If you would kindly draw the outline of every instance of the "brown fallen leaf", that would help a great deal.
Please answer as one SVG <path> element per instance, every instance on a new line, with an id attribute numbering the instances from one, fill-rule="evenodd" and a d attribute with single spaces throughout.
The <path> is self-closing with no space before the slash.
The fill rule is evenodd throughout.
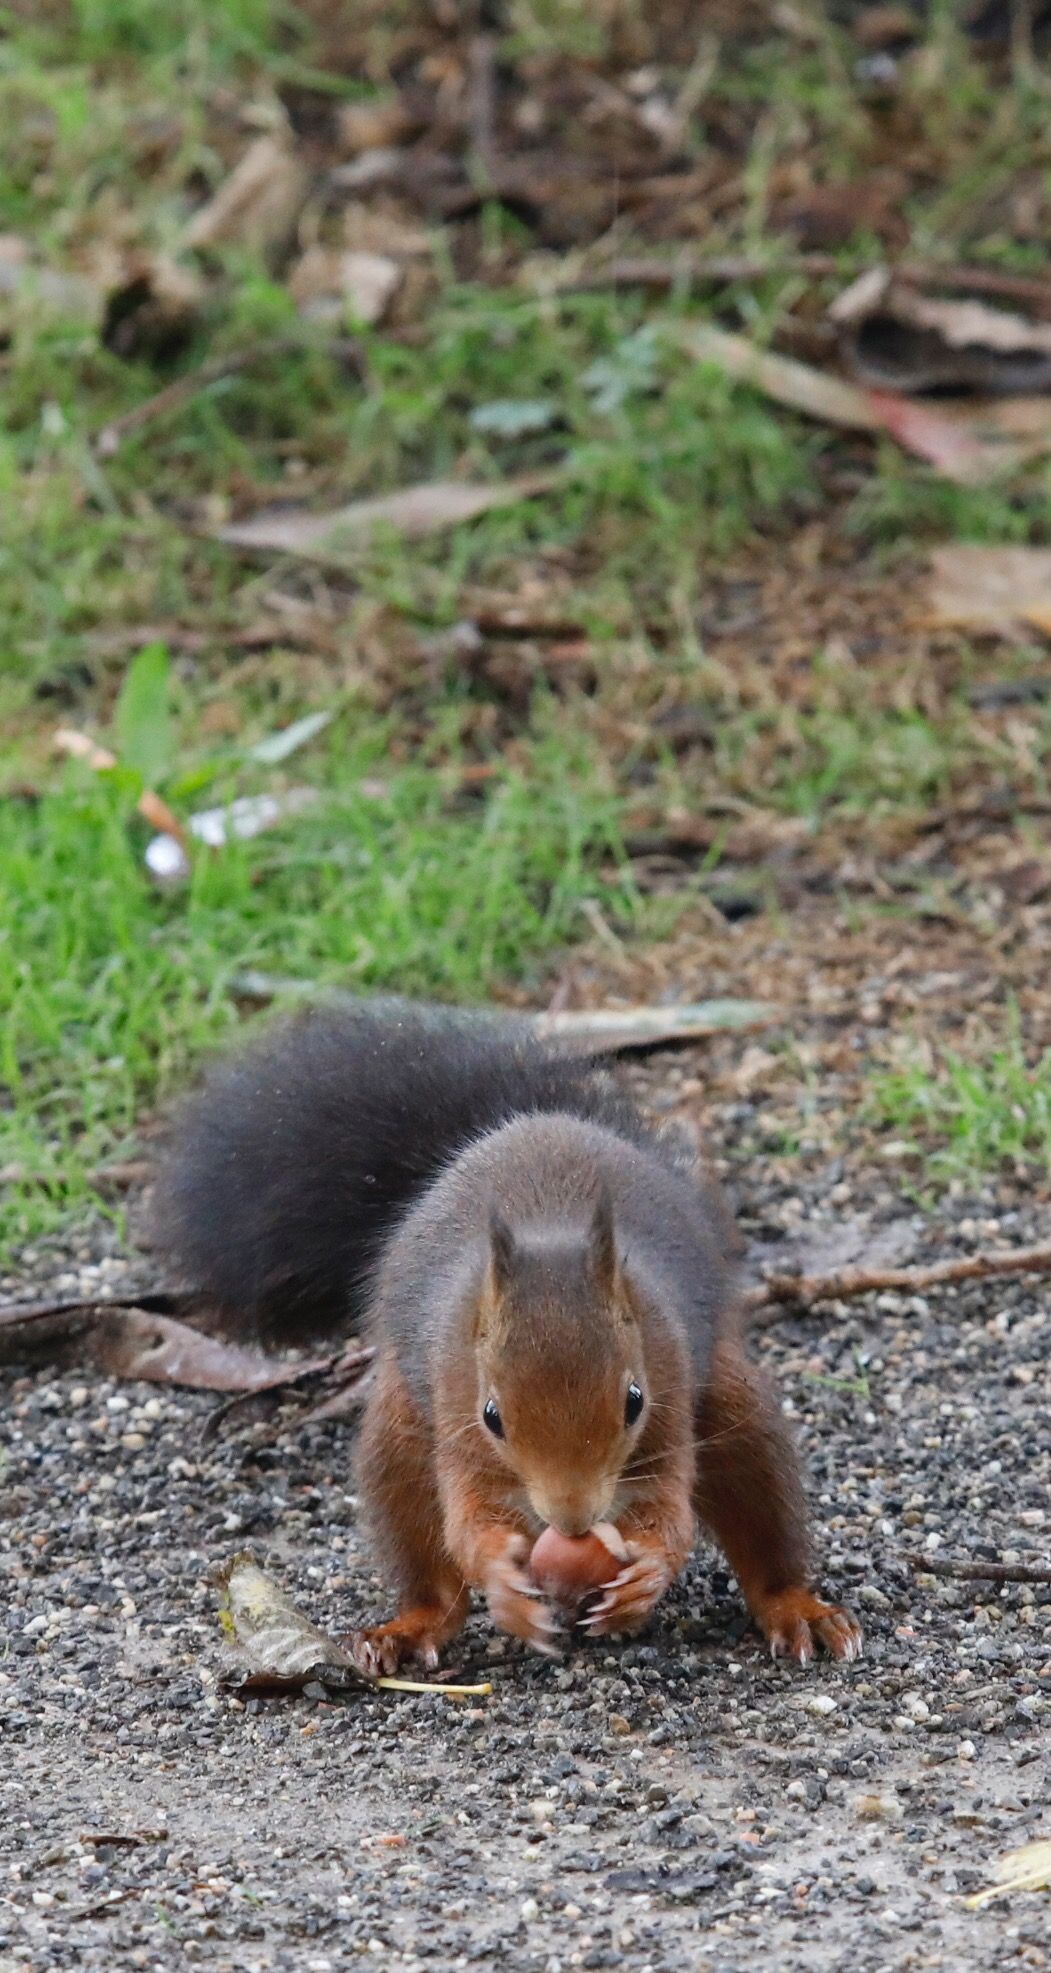
<path id="1" fill-rule="evenodd" d="M 679 332 L 679 345 L 701 362 L 709 362 L 774 399 L 822 423 L 873 433 L 887 432 L 906 450 L 927 461 L 947 478 L 961 484 L 980 484 L 1017 462 L 1017 451 L 1004 444 L 983 441 L 968 425 L 963 415 L 950 418 L 938 411 L 889 392 L 866 389 L 791 358 L 758 347 L 747 338 L 709 324 L 693 325 Z"/>
<path id="2" fill-rule="evenodd" d="M 339 1352 L 311 1361 L 289 1361 L 213 1337 L 169 1313 L 183 1305 L 186 1299 L 161 1290 L 134 1297 L 94 1301 L 59 1299 L 0 1306 L 0 1360 L 22 1353 L 73 1349 L 79 1359 L 89 1358 L 109 1374 L 131 1379 L 241 1395 L 262 1393 L 300 1382 L 324 1372 L 341 1360 Z"/>
<path id="3" fill-rule="evenodd" d="M 1021 393 L 1040 391 L 1051 385 L 1051 323 L 1031 320 L 1019 312 L 962 293 L 949 298 L 911 285 L 885 268 L 868 269 L 839 296 L 827 312 L 842 332 L 841 344 L 847 363 L 857 377 L 876 387 L 912 393 L 948 388 Z"/>
<path id="4" fill-rule="evenodd" d="M 121 1847 L 136 1848 L 145 1845 L 165 1841 L 169 1833 L 167 1827 L 145 1828 L 132 1832 L 98 1831 L 82 1831 L 78 1839 L 81 1844 L 102 1847 Z"/>
<path id="5" fill-rule="evenodd" d="M 294 556 L 335 566 L 347 565 L 378 528 L 389 527 L 408 538 L 420 538 L 461 524 L 496 508 L 533 497 L 548 490 L 557 480 L 555 472 L 539 472 L 493 483 L 434 482 L 356 501 L 334 512 L 320 514 L 289 510 L 273 510 L 218 530 L 217 538 L 231 546 Z"/>
<path id="6" fill-rule="evenodd" d="M 1051 638 L 1051 549 L 1022 546 L 985 546 L 969 543 L 954 543 L 933 550 L 930 563 L 931 575 L 928 595 L 929 623 L 1010 637 L 1025 625 Z"/>
<path id="7" fill-rule="evenodd" d="M 76 729 L 58 728 L 53 737 L 53 743 L 58 751 L 85 762 L 93 771 L 100 772 L 112 769 L 118 764 L 116 755 Z M 151 790 L 143 790 L 136 804 L 139 813 L 156 829 L 174 838 L 185 852 L 187 846 L 187 834 L 183 824 L 161 797 Z"/>
<path id="8" fill-rule="evenodd" d="M 337 143 L 344 156 L 353 157 L 378 149 L 397 145 L 409 137 L 418 126 L 417 121 L 399 97 L 391 95 L 358 102 L 349 102 L 338 106 L 335 119 Z"/>
<path id="9" fill-rule="evenodd" d="M 309 180 L 306 168 L 294 150 L 288 131 L 257 137 L 210 200 L 194 215 L 183 232 L 183 245 L 196 251 L 228 243 L 263 250 L 280 247 L 290 238 L 307 193 Z"/>
<path id="10" fill-rule="evenodd" d="M 857 432 L 887 432 L 902 446 L 962 485 L 973 485 L 1001 471 L 1004 464 L 1000 450 L 979 443 L 959 420 L 944 419 L 938 411 L 885 391 L 871 391 L 769 349 L 760 349 L 745 336 L 707 324 L 694 324 L 680 333 L 680 345 L 701 363 L 714 363 L 730 375 L 813 419 Z"/>
<path id="11" fill-rule="evenodd" d="M 133 1309 L 117 1311 L 96 1310 L 90 1334 L 89 1352 L 107 1373 L 126 1379 L 176 1385 L 192 1389 L 238 1393 L 260 1393 L 327 1368 L 332 1358 L 292 1366 L 262 1352 L 206 1335 L 202 1331 L 166 1316 Z"/>

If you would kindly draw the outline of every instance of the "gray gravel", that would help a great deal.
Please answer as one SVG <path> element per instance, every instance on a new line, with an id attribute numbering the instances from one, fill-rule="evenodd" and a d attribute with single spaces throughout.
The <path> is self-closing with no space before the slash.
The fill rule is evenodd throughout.
<path id="1" fill-rule="evenodd" d="M 249 1544 L 314 1618 L 338 1630 L 386 1607 L 358 1533 L 346 1427 L 319 1424 L 272 1444 L 258 1423 L 214 1443 L 200 1440 L 212 1399 L 45 1368 L 6 1371 L 0 1505 L 0 1967 L 293 1968 L 318 1973 L 370 1956 L 390 1967 L 504 1965 L 512 1969 L 750 1967 L 760 1952 L 774 1969 L 1051 1966 L 1051 1894 L 1013 1897 L 978 1913 L 963 1904 L 999 1856 L 1050 1828 L 1051 1588 L 948 1582 L 912 1570 L 904 1553 L 1046 1560 L 1051 1456 L 1046 1290 L 1041 1284 L 973 1288 L 926 1303 L 895 1298 L 779 1325 L 759 1342 L 803 1431 L 829 1585 L 855 1604 L 867 1623 L 866 1655 L 857 1667 L 788 1669 L 767 1660 L 716 1557 L 701 1554 L 645 1639 L 615 1647 L 582 1645 L 560 1665 L 532 1659 L 473 1620 L 456 1663 L 495 1682 L 490 1700 L 359 1694 L 242 1701 L 227 1693 L 209 1569 Z M 741 1183 L 746 1222 L 769 1238 L 833 1227 L 844 1208 L 817 1170 L 791 1196 L 753 1167 Z M 1032 1238 L 1042 1229 L 962 1198 L 926 1239 Z M 102 1232 L 64 1262 L 69 1281 L 116 1290 L 131 1273 Z M 54 1254 L 39 1254 L 5 1293 L 59 1273 Z M 873 1181 L 871 1214 L 887 1220 L 897 1202 Z"/>

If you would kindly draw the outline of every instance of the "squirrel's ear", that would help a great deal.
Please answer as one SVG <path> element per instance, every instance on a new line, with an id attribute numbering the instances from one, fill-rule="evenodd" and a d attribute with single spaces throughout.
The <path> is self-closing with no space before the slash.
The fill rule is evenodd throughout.
<path id="1" fill-rule="evenodd" d="M 612 1199 L 607 1186 L 602 1184 L 596 1202 L 589 1237 L 589 1248 L 592 1270 L 598 1287 L 612 1297 L 619 1275 Z"/>
<path id="2" fill-rule="evenodd" d="M 513 1229 L 495 1206 L 490 1212 L 490 1276 L 493 1289 L 498 1295 L 509 1284 L 514 1268 L 516 1245 Z"/>

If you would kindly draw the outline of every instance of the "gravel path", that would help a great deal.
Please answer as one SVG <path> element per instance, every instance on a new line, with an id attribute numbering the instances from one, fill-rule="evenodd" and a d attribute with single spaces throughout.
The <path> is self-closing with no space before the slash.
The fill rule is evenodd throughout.
<path id="1" fill-rule="evenodd" d="M 0 1967 L 292 1968 L 321 1973 L 368 1956 L 390 1967 L 503 1965 L 511 1969 L 745 1967 L 859 1969 L 1051 1965 L 1051 1895 L 1015 1895 L 978 1912 L 964 1906 L 999 1856 L 1051 1828 L 1051 1587 L 942 1581 L 909 1566 L 906 1553 L 1046 1560 L 1051 1432 L 1046 1393 L 1049 1322 L 1042 1283 L 963 1290 L 927 1304 L 893 1299 L 778 1325 L 758 1340 L 804 1433 L 828 1583 L 854 1603 L 867 1624 L 866 1655 L 855 1668 L 786 1669 L 767 1660 L 715 1558 L 701 1554 L 645 1639 L 615 1647 L 582 1645 L 560 1665 L 529 1659 L 474 1619 L 457 1663 L 494 1681 L 489 1700 L 390 1695 L 240 1701 L 226 1692 L 209 1570 L 234 1549 L 251 1544 L 315 1619 L 339 1629 L 385 1607 L 358 1533 L 344 1426 L 318 1424 L 273 1443 L 259 1424 L 204 1443 L 210 1398 L 45 1369 L 6 1372 L 0 1505 Z M 745 1222 L 814 1232 L 837 1221 L 819 1173 L 792 1199 L 753 1175 Z M 971 1219 L 960 1201 L 956 1240 L 1033 1238 L 1047 1227 Z M 97 1284 L 98 1247 L 66 1262 L 76 1279 Z M 105 1285 L 122 1286 L 126 1264 L 111 1259 Z"/>

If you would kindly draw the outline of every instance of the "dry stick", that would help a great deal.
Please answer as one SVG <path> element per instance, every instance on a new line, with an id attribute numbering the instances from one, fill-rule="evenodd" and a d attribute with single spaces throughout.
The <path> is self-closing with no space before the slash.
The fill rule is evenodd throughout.
<path id="1" fill-rule="evenodd" d="M 680 285 L 709 281 L 717 284 L 753 281 L 764 277 L 797 274 L 818 278 L 834 275 L 838 270 L 834 256 L 818 253 L 787 254 L 773 262 L 753 254 L 730 253 L 723 255 L 700 257 L 682 255 L 664 260 L 648 257 L 622 257 L 569 282 L 561 292 L 585 292 L 613 287 L 640 287 L 662 292 Z"/>
<path id="2" fill-rule="evenodd" d="M 683 255 L 660 260 L 654 257 L 621 257 L 569 284 L 570 291 L 636 286 L 665 291 L 683 282 L 733 283 L 796 274 L 815 280 L 840 275 L 847 279 L 847 272 L 832 254 L 818 252 L 787 253 L 772 259 L 745 253 L 702 256 Z M 1051 320 L 1051 282 L 1037 278 L 1006 274 L 997 270 L 957 265 L 942 267 L 934 263 L 888 263 L 889 275 L 917 286 L 937 285 L 945 289 L 994 296 L 1030 309 Z"/>
<path id="3" fill-rule="evenodd" d="M 938 1577 L 963 1580 L 987 1581 L 995 1583 L 1028 1583 L 1051 1584 L 1051 1566 L 1020 1564 L 1015 1565 L 993 1562 L 940 1560 L 910 1553 L 904 1557 L 915 1570 Z"/>
<path id="4" fill-rule="evenodd" d="M 760 1321 L 775 1321 L 780 1308 L 807 1309 L 819 1302 L 852 1298 L 882 1290 L 911 1294 L 971 1280 L 1051 1273 L 1051 1243 L 1004 1253 L 981 1253 L 927 1265 L 888 1269 L 847 1268 L 822 1275 L 770 1274 L 762 1283 L 745 1292 L 744 1307 L 760 1313 Z"/>
<path id="5" fill-rule="evenodd" d="M 276 1378 L 268 1385 L 235 1393 L 225 1399 L 209 1414 L 201 1429 L 201 1439 L 206 1442 L 216 1436 L 231 1417 L 258 1397 L 272 1399 L 314 1377 L 329 1376 L 337 1383 L 336 1397 L 361 1382 L 372 1363 L 375 1351 L 372 1345 L 360 1345 L 344 1351 L 325 1362 L 313 1362 L 303 1366 L 290 1366 L 288 1372 Z M 319 1404 L 300 1422 L 305 1423 L 324 1416 L 329 1399 Z"/>
<path id="6" fill-rule="evenodd" d="M 238 374 L 259 362 L 282 356 L 300 354 L 313 349 L 313 345 L 301 337 L 282 337 L 261 340 L 241 350 L 213 358 L 188 375 L 181 377 L 102 427 L 95 436 L 94 447 L 99 457 L 105 459 L 112 457 L 126 438 L 157 418 L 180 408 L 213 384 Z M 324 345 L 324 354 L 361 365 L 362 359 L 360 344 L 350 338 L 338 338 Z"/>

